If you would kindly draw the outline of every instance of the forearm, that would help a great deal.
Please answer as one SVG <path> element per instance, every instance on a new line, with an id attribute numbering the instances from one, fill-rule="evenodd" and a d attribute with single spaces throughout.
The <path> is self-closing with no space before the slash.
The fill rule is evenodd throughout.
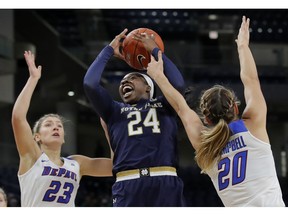
<path id="1" fill-rule="evenodd" d="M 13 118 L 22 119 L 26 119 L 26 117 L 30 104 L 33 93 L 37 85 L 39 79 L 37 78 L 29 77 L 28 81 L 19 95 L 14 105 L 12 115 Z"/>
<path id="2" fill-rule="evenodd" d="M 178 114 L 180 113 L 180 109 L 183 104 L 186 103 L 185 100 L 178 90 L 177 90 L 172 86 L 167 77 L 163 74 L 160 75 L 154 78 L 154 80 L 157 84 L 161 90 L 164 96 L 169 103 L 177 113 Z"/>
<path id="3" fill-rule="evenodd" d="M 239 47 L 238 46 L 238 50 L 240 65 L 241 70 L 240 75 L 241 79 L 244 84 L 251 81 L 258 81 L 258 75 L 256 65 L 251 51 L 248 45 L 243 45 Z"/>

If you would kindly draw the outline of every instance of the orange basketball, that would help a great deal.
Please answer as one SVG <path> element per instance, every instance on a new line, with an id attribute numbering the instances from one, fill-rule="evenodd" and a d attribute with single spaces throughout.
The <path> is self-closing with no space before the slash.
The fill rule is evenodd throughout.
<path id="1" fill-rule="evenodd" d="M 135 39 L 133 39 L 133 35 L 136 33 L 143 33 L 145 32 L 150 35 L 153 34 L 155 42 L 162 52 L 164 52 L 164 44 L 161 37 L 154 31 L 150 29 L 146 28 L 137 28 L 139 29 L 135 29 L 129 33 L 126 37 L 123 42 L 123 49 L 122 49 L 125 60 L 129 66 L 130 65 L 133 68 L 139 70 L 146 70 L 149 62 L 150 62 L 150 54 L 145 48 L 142 42 L 138 41 Z"/>

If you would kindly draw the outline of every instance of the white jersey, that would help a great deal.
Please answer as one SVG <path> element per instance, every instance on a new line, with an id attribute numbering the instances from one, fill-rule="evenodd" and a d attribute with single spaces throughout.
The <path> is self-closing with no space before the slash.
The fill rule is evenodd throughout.
<path id="1" fill-rule="evenodd" d="M 79 165 L 77 161 L 64 158 L 64 164 L 60 167 L 53 163 L 48 157 L 45 153 L 42 153 L 32 168 L 22 175 L 18 175 L 20 185 L 21 195 L 21 206 L 24 207 L 75 207 L 75 199 L 79 185 L 80 179 L 80 169 Z"/>
<path id="2" fill-rule="evenodd" d="M 226 207 L 238 207 L 242 206 L 259 207 L 276 207 L 278 206 L 285 207 L 279 182 L 277 176 L 274 160 L 270 144 L 262 141 L 253 136 L 247 129 L 242 119 L 229 124 L 229 128 L 233 132 L 226 146 L 223 150 L 220 162 L 214 165 L 212 169 L 207 171 L 207 173 L 210 177 L 219 196 Z"/>

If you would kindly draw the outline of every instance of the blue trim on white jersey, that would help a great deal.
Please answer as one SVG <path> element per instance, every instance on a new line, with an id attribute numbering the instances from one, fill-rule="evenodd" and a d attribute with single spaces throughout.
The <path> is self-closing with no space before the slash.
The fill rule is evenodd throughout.
<path id="1" fill-rule="evenodd" d="M 247 132 L 248 130 L 245 125 L 243 120 L 236 120 L 238 121 L 234 121 L 229 124 L 229 127 L 232 132 L 232 134 L 236 134 L 242 132 Z"/>

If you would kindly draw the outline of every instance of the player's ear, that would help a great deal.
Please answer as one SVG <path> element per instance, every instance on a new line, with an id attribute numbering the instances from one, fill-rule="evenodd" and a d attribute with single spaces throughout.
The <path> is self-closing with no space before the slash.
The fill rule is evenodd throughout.
<path id="1" fill-rule="evenodd" d="M 147 84 L 146 91 L 148 94 L 151 90 L 151 87 L 148 85 Z"/>
<path id="2" fill-rule="evenodd" d="M 41 141 L 40 140 L 40 136 L 37 132 L 34 136 L 34 140 L 37 142 Z"/>

